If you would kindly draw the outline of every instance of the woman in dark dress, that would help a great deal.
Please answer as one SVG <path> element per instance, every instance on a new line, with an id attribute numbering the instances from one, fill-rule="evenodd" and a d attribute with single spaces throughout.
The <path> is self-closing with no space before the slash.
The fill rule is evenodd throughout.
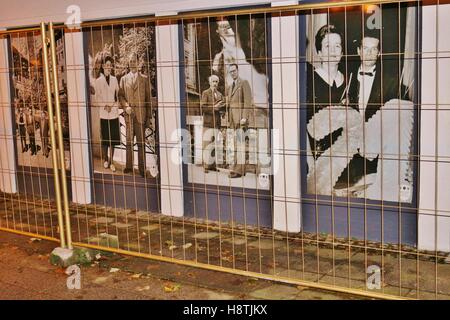
<path id="1" fill-rule="evenodd" d="M 315 45 L 319 62 L 315 65 L 307 65 L 307 109 L 308 161 L 307 192 L 316 194 L 331 195 L 335 185 L 348 163 L 347 156 L 348 143 L 351 149 L 358 144 L 357 139 L 362 131 L 358 132 L 359 126 L 359 117 L 355 110 L 347 107 L 347 94 L 350 81 L 339 70 L 339 63 L 343 55 L 342 42 L 343 37 L 340 31 L 333 25 L 325 25 L 318 30 L 315 39 Z"/>

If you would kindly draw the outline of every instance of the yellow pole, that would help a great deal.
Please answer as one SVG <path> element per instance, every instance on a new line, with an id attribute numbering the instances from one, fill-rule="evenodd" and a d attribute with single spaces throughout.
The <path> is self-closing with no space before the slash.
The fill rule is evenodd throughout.
<path id="1" fill-rule="evenodd" d="M 46 26 L 43 21 L 41 24 L 41 33 L 42 45 L 44 68 L 44 77 L 46 89 L 47 101 L 47 106 L 49 118 L 49 125 L 51 142 L 53 170 L 54 176 L 55 196 L 57 209 L 59 230 L 60 236 L 60 244 L 62 248 L 66 248 L 66 244 L 64 234 L 64 226 L 62 212 L 61 195 L 59 173 L 58 167 L 57 150 L 54 121 L 54 114 L 53 109 L 51 87 L 47 47 L 48 39 L 46 36 Z"/>
<path id="2" fill-rule="evenodd" d="M 71 226 L 70 221 L 69 206 L 67 184 L 66 172 L 65 163 L 64 144 L 62 130 L 61 110 L 59 96 L 58 69 L 56 54 L 55 38 L 53 26 L 52 22 L 49 23 L 51 57 L 53 77 L 54 98 L 56 111 L 57 130 L 57 134 L 60 165 L 61 167 L 61 178 L 62 192 L 64 208 L 64 212 L 66 231 L 66 235 L 67 247 L 72 250 Z"/>

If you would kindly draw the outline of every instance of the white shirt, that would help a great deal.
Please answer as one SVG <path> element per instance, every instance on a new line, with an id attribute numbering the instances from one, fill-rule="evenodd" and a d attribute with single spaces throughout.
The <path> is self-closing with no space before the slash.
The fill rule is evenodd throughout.
<path id="1" fill-rule="evenodd" d="M 109 119 L 107 120 L 115 119 L 119 117 L 119 112 L 118 103 L 116 99 L 119 89 L 117 78 L 111 75 L 109 77 L 109 86 L 104 75 L 101 73 L 100 77 L 95 80 L 94 89 L 95 87 L 95 94 L 94 105 L 99 108 L 100 119 Z M 104 109 L 107 105 L 112 107 L 110 112 Z"/>
<path id="2" fill-rule="evenodd" d="M 358 69 L 357 78 L 359 82 L 360 86 L 359 87 L 359 94 L 358 92 L 359 99 L 358 101 L 359 105 L 359 109 L 361 113 L 363 113 L 367 106 L 370 96 L 375 76 L 376 71 L 375 70 L 376 65 L 375 65 L 370 69 L 363 72 L 369 72 L 373 73 L 373 76 L 367 75 L 359 75 L 362 71 L 361 67 Z"/>
<path id="3" fill-rule="evenodd" d="M 132 83 L 134 84 L 136 82 L 138 74 L 138 71 L 135 72 L 131 71 L 130 72 L 132 76 L 131 79 L 132 77 Z"/>

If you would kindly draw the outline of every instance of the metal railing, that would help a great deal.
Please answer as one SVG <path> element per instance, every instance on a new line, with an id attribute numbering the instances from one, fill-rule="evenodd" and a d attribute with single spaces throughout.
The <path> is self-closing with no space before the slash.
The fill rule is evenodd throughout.
<path id="1" fill-rule="evenodd" d="M 420 172 L 422 163 L 448 163 L 444 156 L 420 153 L 422 110 L 439 111 L 439 103 L 430 109 L 422 100 L 422 55 L 438 63 L 442 52 L 436 43 L 435 53 L 422 50 L 422 7 L 422 1 L 348 1 L 322 3 L 308 3 L 284 7 L 264 7 L 177 14 L 173 16 L 132 18 L 85 22 L 75 30 L 59 24 L 15 30 L 0 31 L 7 41 L 9 64 L 3 71 L 11 81 L 13 108 L 3 100 L 2 108 L 15 114 L 16 124 L 4 123 L 3 139 L 14 142 L 17 166 L 2 167 L 2 175 L 13 175 L 18 186 L 2 194 L 0 229 L 59 241 L 62 247 L 81 246 L 191 266 L 378 298 L 405 299 L 446 299 L 450 298 L 448 252 L 440 251 L 436 230 L 434 251 L 422 250 L 418 243 L 419 214 L 432 218 L 437 231 L 439 219 L 448 219 L 445 211 L 420 206 Z M 377 101 L 362 89 L 371 76 L 370 88 L 379 89 Z M 184 136 L 173 139 L 171 128 L 185 129 Z M 178 150 L 183 163 L 171 162 L 173 149 Z M 45 152 L 35 146 L 49 138 L 51 143 Z M 233 93 L 239 89 L 243 99 L 235 103 Z M 237 120 L 233 119 L 235 110 L 248 113 Z M 44 168 L 50 150 L 53 165 Z M 259 155 L 272 159 L 268 164 L 257 160 Z M 81 195 L 91 201 L 72 201 Z M 248 139 L 238 141 L 241 132 Z M 257 161 L 251 159 L 255 147 Z M 274 158 L 282 163 L 276 168 Z M 241 83 L 234 82 L 237 73 Z M 245 160 L 237 164 L 239 156 Z"/>

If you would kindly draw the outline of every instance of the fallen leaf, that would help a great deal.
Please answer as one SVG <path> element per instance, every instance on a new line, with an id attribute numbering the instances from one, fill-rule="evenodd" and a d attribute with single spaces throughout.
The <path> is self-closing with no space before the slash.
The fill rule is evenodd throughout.
<path id="1" fill-rule="evenodd" d="M 39 242 L 43 240 L 39 238 L 38 238 L 31 238 L 30 241 L 33 242 Z"/>
<path id="2" fill-rule="evenodd" d="M 187 244 L 183 245 L 183 249 L 187 249 L 191 247 L 192 245 L 192 243 L 185 243 Z"/>
<path id="3" fill-rule="evenodd" d="M 120 269 L 118 268 L 111 268 L 109 272 L 111 273 L 115 273 L 120 271 Z"/>
<path id="4" fill-rule="evenodd" d="M 136 290 L 139 291 L 143 291 L 151 289 L 150 288 L 150 286 L 146 286 L 142 287 L 137 287 Z"/>
<path id="5" fill-rule="evenodd" d="M 55 269 L 55 273 L 62 274 L 66 274 L 66 270 L 62 268 L 58 267 L 59 268 Z"/>
<path id="6" fill-rule="evenodd" d="M 233 257 L 231 256 L 222 256 L 221 259 L 228 262 L 233 262 Z"/>
<path id="7" fill-rule="evenodd" d="M 100 253 L 99 253 L 95 255 L 95 259 L 98 260 L 100 260 L 102 257 Z"/>
<path id="8" fill-rule="evenodd" d="M 177 291 L 178 290 L 182 287 L 181 286 L 180 284 L 174 284 L 170 285 L 166 285 L 164 288 L 164 291 L 168 293 Z"/>
<path id="9" fill-rule="evenodd" d="M 168 240 L 164 242 L 166 243 L 165 244 L 170 247 L 171 246 L 175 245 L 174 244 L 173 241 L 169 240 Z"/>
<path id="10" fill-rule="evenodd" d="M 98 284 L 102 284 L 106 282 L 109 278 L 110 277 L 98 277 L 92 281 L 94 282 L 92 283 Z"/>
<path id="11" fill-rule="evenodd" d="M 139 279 L 142 275 L 142 273 L 137 273 L 139 274 L 134 274 L 130 277 L 134 279 Z"/>
<path id="12" fill-rule="evenodd" d="M 173 245 L 172 244 L 169 248 L 169 250 L 173 250 L 177 248 L 177 246 Z"/>

